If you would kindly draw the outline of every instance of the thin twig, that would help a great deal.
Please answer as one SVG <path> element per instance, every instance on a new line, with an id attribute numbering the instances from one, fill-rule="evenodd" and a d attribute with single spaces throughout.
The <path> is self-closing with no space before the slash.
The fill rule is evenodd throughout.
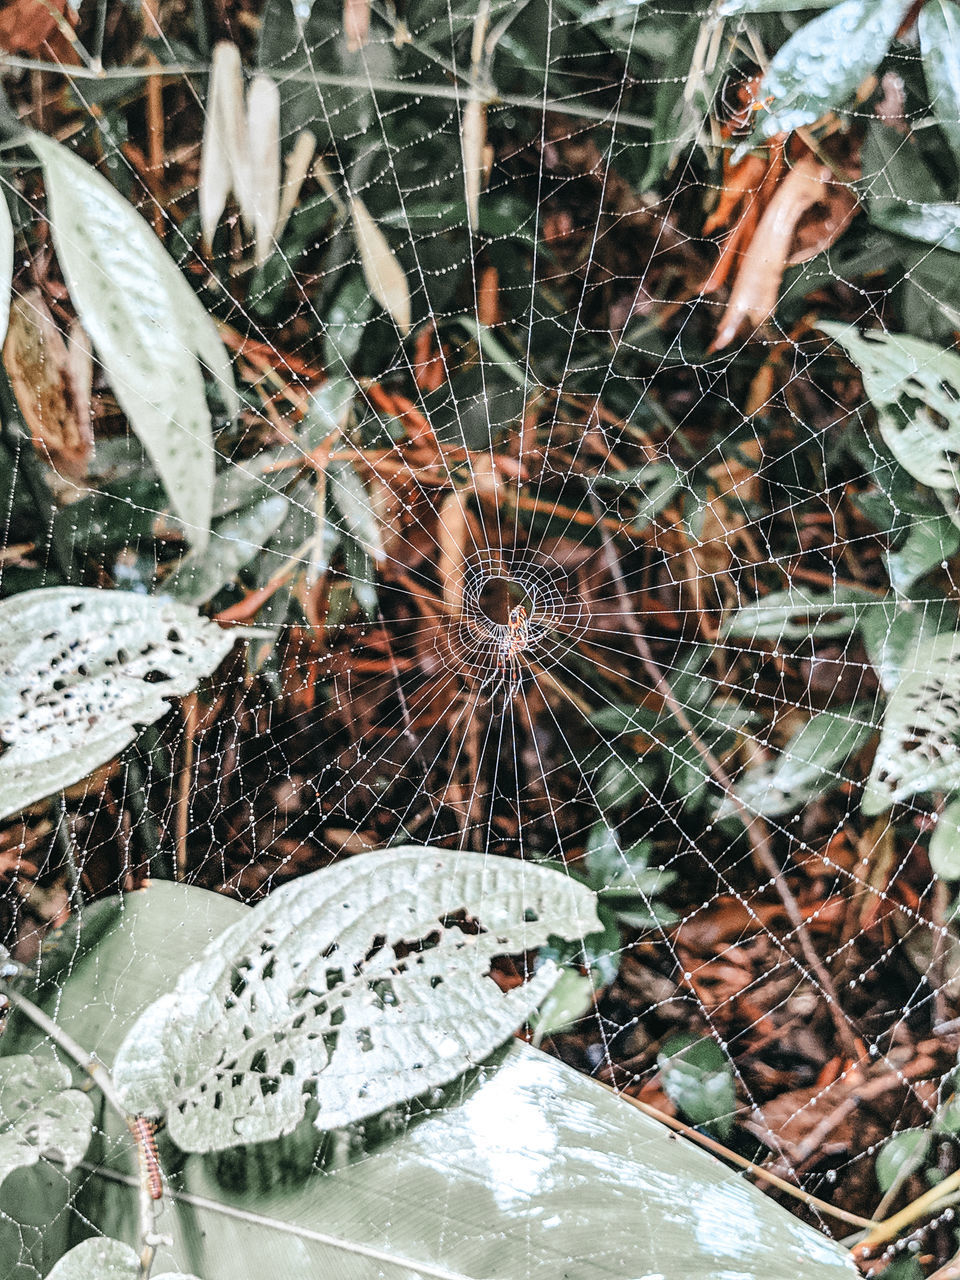
<path id="1" fill-rule="evenodd" d="M 812 945 L 800 907 L 771 849 L 768 829 L 762 817 L 750 811 L 738 795 L 726 770 L 694 728 L 654 658 L 646 638 L 634 615 L 610 536 L 601 522 L 601 513 L 595 498 L 590 498 L 603 546 L 604 559 L 623 609 L 623 621 L 632 638 L 643 667 L 660 697 L 704 763 L 710 775 L 720 787 L 738 813 L 755 857 L 770 876 L 792 925 L 803 956 L 824 992 L 839 1039 L 848 1058 L 855 1062 L 861 1059 L 861 1050 L 844 1016 L 832 978 Z"/>
<path id="2" fill-rule="evenodd" d="M 648 1104 L 599 1080 L 594 1082 L 645 1114 L 719 1157 L 737 1165 L 746 1172 L 768 1182 L 784 1192 L 822 1213 L 861 1229 L 871 1229 L 879 1225 L 873 1220 L 864 1218 L 830 1204 L 807 1192 L 761 1166 L 731 1150 L 718 1141 Z"/>

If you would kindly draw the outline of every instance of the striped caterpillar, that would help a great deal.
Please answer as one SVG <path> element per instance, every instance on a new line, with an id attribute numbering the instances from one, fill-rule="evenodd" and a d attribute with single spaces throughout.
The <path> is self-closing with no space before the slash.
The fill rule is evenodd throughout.
<path id="1" fill-rule="evenodd" d="M 155 1125 L 145 1117 L 138 1115 L 129 1122 L 129 1126 L 136 1143 L 142 1177 L 152 1200 L 159 1200 L 163 1194 L 163 1184 L 156 1146 Z"/>

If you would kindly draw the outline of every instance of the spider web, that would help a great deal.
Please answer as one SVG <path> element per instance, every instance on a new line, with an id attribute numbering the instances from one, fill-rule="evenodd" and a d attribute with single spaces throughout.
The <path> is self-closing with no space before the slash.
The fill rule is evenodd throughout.
<path id="1" fill-rule="evenodd" d="M 566 960 L 596 975 L 598 1004 L 543 1046 L 582 1069 L 670 1112 L 658 1056 L 676 1033 L 715 1040 L 737 1086 L 736 1144 L 806 1191 L 868 1217 L 882 1200 L 874 1172 L 878 1143 L 891 1132 L 929 1124 L 952 1087 L 958 990 L 950 891 L 931 874 L 926 847 L 943 796 L 917 796 L 874 818 L 860 804 L 885 703 L 879 667 L 907 617 L 937 627 L 956 591 L 949 549 L 912 580 L 889 554 L 944 517 L 884 448 L 841 348 L 815 327 L 822 318 L 951 341 L 942 306 L 945 250 L 889 236 L 863 218 L 783 276 L 776 313 L 716 351 L 727 295 L 703 290 L 722 242 L 703 233 L 744 82 L 784 36 L 773 17 L 570 0 L 490 7 L 487 128 L 493 154 L 474 226 L 464 199 L 463 125 L 475 79 L 472 8 L 374 5 L 369 42 L 348 53 L 339 11 L 278 3 L 222 30 L 281 85 L 283 153 L 309 128 L 341 200 L 359 196 L 389 240 L 411 291 L 414 326 L 405 341 L 370 294 L 356 242 L 323 185 L 312 178 L 266 264 L 250 269 L 236 212 L 223 219 L 208 259 L 198 258 L 197 165 L 211 33 L 160 23 L 150 49 L 163 66 L 168 160 L 162 175 L 144 170 L 139 83 L 65 72 L 36 86 L 14 58 L 9 89 L 45 126 L 67 84 L 78 147 L 140 205 L 233 337 L 245 412 L 217 438 L 220 481 L 238 475 L 243 497 L 220 520 L 283 493 L 286 514 L 236 567 L 234 534 L 216 522 L 204 565 L 230 564 L 212 611 L 228 609 L 280 578 L 210 691 L 145 736 L 107 782 L 67 798 L 56 825 L 32 811 L 7 830 L 7 926 L 25 956 L 68 897 L 130 889 L 159 868 L 252 902 L 279 883 L 342 855 L 407 842 L 555 860 L 633 892 L 629 911 Z M 7 559 L 4 591 L 62 581 L 58 538 L 84 580 L 164 591 L 180 550 L 159 484 L 117 416 L 101 408 L 85 494 L 63 504 L 47 536 Z M 919 122 L 917 46 L 894 44 L 874 95 L 839 113 L 840 137 L 857 140 L 861 203 L 886 197 Z M 323 380 L 344 379 L 351 414 L 318 467 L 302 412 Z M 781 591 L 834 604 L 806 628 L 764 623 L 762 601 Z M 49 272 L 38 193 L 9 174 L 37 218 L 16 294 Z M 790 743 L 814 716 L 848 744 L 819 769 Z M 948 1218 L 917 1239 L 935 1256 L 954 1252 Z M 103 61 L 131 41 L 129 18 L 112 16 Z M 817 1208 L 795 1206 L 827 1234 L 843 1231 Z M 944 1174 L 959 1162 L 949 1134 L 937 1154 Z M 746 189 L 745 209 L 768 197 L 760 179 Z M 15 510 L 7 528 L 8 550 L 23 542 Z M 832 154 L 848 177 L 852 142 Z M 275 466 L 284 448 L 302 467 Z"/>

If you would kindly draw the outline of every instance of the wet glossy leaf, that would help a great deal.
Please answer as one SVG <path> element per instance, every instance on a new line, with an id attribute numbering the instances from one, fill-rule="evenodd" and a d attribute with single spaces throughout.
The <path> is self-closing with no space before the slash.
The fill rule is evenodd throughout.
<path id="1" fill-rule="evenodd" d="M 861 82 L 881 61 L 905 13 L 904 0 L 844 0 L 803 26 L 776 52 L 756 96 L 762 103 L 772 97 L 760 119 L 757 132 L 762 137 L 812 124 L 827 112 L 844 105 Z"/>
<path id="2" fill-rule="evenodd" d="M 597 927 L 593 893 L 562 872 L 505 858 L 417 847 L 399 847 L 336 864 L 286 885 L 210 946 L 204 956 L 181 974 L 176 990 L 146 1011 L 120 1049 L 114 1068 L 117 1084 L 131 1112 L 166 1116 L 170 1136 L 183 1150 L 215 1150 L 290 1133 L 305 1115 L 308 1091 L 316 1091 L 315 1127 L 322 1130 L 343 1126 L 452 1080 L 487 1057 L 527 1019 L 560 977 L 555 964 L 545 964 L 524 984 L 504 994 L 488 973 L 497 955 L 525 953 L 550 937 L 581 938 Z M 482 926 L 477 934 L 444 922 L 461 911 Z M 401 959 L 396 948 L 415 950 Z"/>
<path id="3" fill-rule="evenodd" d="M 120 591 L 62 587 L 26 591 L 0 604 L 0 736 L 8 745 L 0 757 L 0 816 L 5 816 L 83 778 L 135 740 L 138 727 L 153 723 L 170 709 L 170 699 L 190 691 L 219 664 L 234 642 L 230 635 L 179 603 Z"/>
<path id="4" fill-rule="evenodd" d="M 214 323 L 146 222 L 100 174 L 65 147 L 35 132 L 29 142 L 43 165 L 52 231 L 58 259 L 78 314 L 98 353 L 118 401 L 157 468 L 174 509 L 194 546 L 204 546 L 209 536 L 214 478 L 214 444 L 200 361 L 213 377 L 217 393 L 233 416 L 238 407 L 229 360 Z"/>
<path id="5" fill-rule="evenodd" d="M 478 1078 L 380 1142 L 347 1147 L 338 1163 L 317 1172 L 315 1145 L 305 1151 L 303 1170 L 295 1176 L 292 1151 L 259 1147 L 238 1162 L 235 1178 L 216 1177 L 207 1157 L 194 1156 L 169 1176 L 176 1189 L 208 1197 L 206 1208 L 171 1199 L 164 1205 L 163 1228 L 174 1244 L 161 1246 L 156 1270 L 188 1266 L 205 1280 L 262 1280 L 263 1275 L 336 1276 L 338 1280 L 423 1280 L 443 1274 L 473 1280 L 522 1275 L 525 1280 L 557 1280 L 558 1262 L 582 1280 L 655 1274 L 669 1280 L 788 1276 L 793 1280 L 855 1280 L 848 1252 L 798 1220 L 739 1175 L 553 1058 L 515 1042 L 501 1061 L 485 1068 Z M 171 986 L 182 959 L 198 954 L 210 936 L 243 919 L 250 910 L 220 895 L 168 882 L 155 882 L 149 890 L 87 907 L 78 940 L 67 948 L 55 1006 L 61 1025 L 109 1064 L 142 1010 Z M 136 1238 L 136 1193 L 130 1187 L 85 1176 L 90 1195 L 78 1207 L 73 1230 L 87 1234 L 89 1217 L 109 1219 L 110 1234 Z M 36 1035 L 21 1023 L 6 1046 L 20 1052 Z M 109 1164 L 126 1175 L 129 1150 L 120 1143 Z M 391 1207 L 388 1228 L 381 1206 Z"/>
<path id="6" fill-rule="evenodd" d="M 33 1165 L 44 1156 L 55 1156 L 58 1163 L 67 1170 L 73 1169 L 85 1154 L 91 1138 L 94 1113 L 93 1103 L 89 1095 L 71 1087 L 71 1073 L 67 1067 L 51 1058 L 20 1054 L 0 1059 L 0 1184 L 14 1169 Z"/>
<path id="7" fill-rule="evenodd" d="M 929 0 L 920 10 L 918 26 L 924 71 L 931 104 L 942 132 L 948 142 L 956 160 L 960 164 L 960 10 L 953 0 Z"/>

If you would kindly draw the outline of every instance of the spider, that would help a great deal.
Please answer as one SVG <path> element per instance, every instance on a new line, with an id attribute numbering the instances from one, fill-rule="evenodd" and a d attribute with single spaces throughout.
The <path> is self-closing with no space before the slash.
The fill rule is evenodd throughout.
<path id="1" fill-rule="evenodd" d="M 520 655 L 527 646 L 529 637 L 527 609 L 519 603 L 510 610 L 506 630 L 500 641 L 500 650 L 498 658 L 498 668 L 508 696 L 513 697 L 519 688 L 521 674 Z"/>

